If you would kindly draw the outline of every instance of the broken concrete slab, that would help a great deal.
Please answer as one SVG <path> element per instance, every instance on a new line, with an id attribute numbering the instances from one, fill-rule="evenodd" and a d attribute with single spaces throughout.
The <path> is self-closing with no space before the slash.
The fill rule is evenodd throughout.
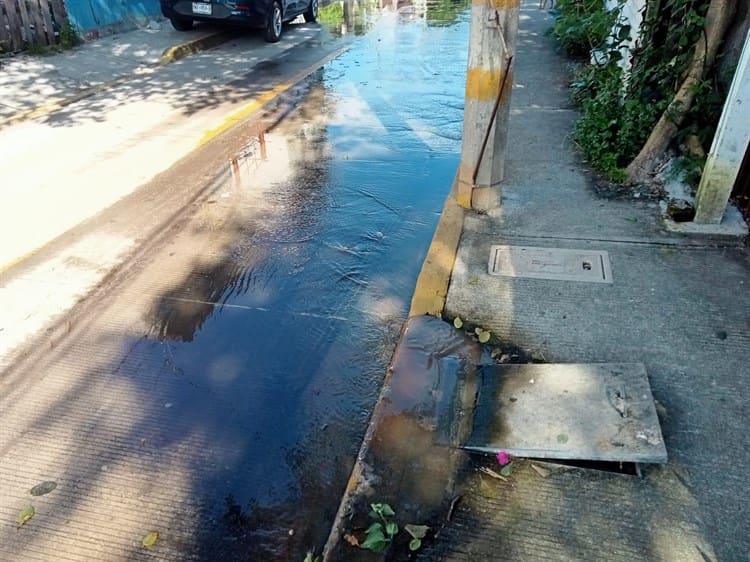
<path id="1" fill-rule="evenodd" d="M 466 445 L 466 449 L 487 453 L 505 451 L 513 456 L 539 458 L 652 463 L 666 463 L 667 454 L 645 368 L 642 364 L 543 364 L 483 366 L 472 435 Z"/>

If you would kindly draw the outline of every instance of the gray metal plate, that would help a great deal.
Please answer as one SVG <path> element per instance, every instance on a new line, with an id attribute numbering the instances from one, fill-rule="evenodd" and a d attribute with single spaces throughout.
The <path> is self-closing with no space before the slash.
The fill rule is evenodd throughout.
<path id="1" fill-rule="evenodd" d="M 514 456 L 539 458 L 661 463 L 668 460 L 645 368 L 642 364 L 534 364 L 488 366 L 484 368 L 474 420 L 473 429 L 465 448 L 486 452 L 505 451 Z"/>
<path id="2" fill-rule="evenodd" d="M 488 270 L 490 275 L 558 280 L 581 281 L 601 283 L 612 283 L 612 275 L 608 253 L 604 251 L 513 246 L 501 245 L 492 245 L 490 251 Z"/>

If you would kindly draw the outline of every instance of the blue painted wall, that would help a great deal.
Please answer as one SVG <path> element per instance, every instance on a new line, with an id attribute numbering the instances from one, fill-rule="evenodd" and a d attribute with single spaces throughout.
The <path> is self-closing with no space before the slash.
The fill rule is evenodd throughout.
<path id="1" fill-rule="evenodd" d="M 136 17 L 146 18 L 159 14 L 160 10 L 158 0 L 65 0 L 66 7 L 69 18 L 74 27 L 80 32 L 84 33 L 91 30 L 132 23 Z"/>

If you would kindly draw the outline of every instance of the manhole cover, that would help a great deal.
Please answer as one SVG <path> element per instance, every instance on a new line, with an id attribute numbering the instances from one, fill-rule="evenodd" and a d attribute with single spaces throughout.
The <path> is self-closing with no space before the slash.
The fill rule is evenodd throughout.
<path id="1" fill-rule="evenodd" d="M 612 283 L 612 275 L 608 253 L 604 251 L 596 251 L 497 245 L 492 245 L 488 266 L 489 274 L 500 276 L 606 283 Z"/>
<path id="2" fill-rule="evenodd" d="M 668 460 L 645 367 L 641 364 L 530 364 L 487 366 L 483 368 L 472 433 L 464 448 L 484 452 L 505 451 L 512 455 L 522 457 L 602 461 L 663 463 Z"/>

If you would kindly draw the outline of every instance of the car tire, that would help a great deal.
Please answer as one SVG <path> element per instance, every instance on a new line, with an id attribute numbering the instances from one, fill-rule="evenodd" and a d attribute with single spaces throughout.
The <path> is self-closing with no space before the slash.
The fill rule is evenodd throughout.
<path id="1" fill-rule="evenodd" d="M 193 27 L 193 20 L 185 18 L 171 18 L 170 21 L 174 29 L 178 31 L 190 31 Z"/>
<path id="2" fill-rule="evenodd" d="M 304 14 L 304 18 L 307 23 L 312 23 L 317 21 L 319 4 L 319 0 L 310 0 L 310 4 L 307 11 Z"/>
<path id="3" fill-rule="evenodd" d="M 270 43 L 274 43 L 280 41 L 283 24 L 283 14 L 280 2 L 278 0 L 274 0 L 268 12 L 265 30 L 265 40 Z"/>

